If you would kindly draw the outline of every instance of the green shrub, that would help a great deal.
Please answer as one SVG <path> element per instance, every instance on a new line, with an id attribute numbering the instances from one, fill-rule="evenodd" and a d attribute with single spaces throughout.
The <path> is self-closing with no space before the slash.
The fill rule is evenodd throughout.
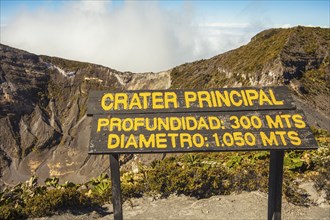
<path id="1" fill-rule="evenodd" d="M 46 215 L 50 215 L 57 212 L 61 212 L 70 210 L 74 210 L 79 208 L 90 207 L 95 205 L 90 198 L 85 195 L 80 191 L 79 191 L 74 188 L 67 188 L 65 189 L 53 189 L 49 190 L 44 194 L 40 194 L 30 198 L 26 201 L 24 209 L 25 214 L 30 217 L 41 217 Z"/>
<path id="2" fill-rule="evenodd" d="M 28 216 L 23 213 L 21 205 L 16 207 L 11 205 L 1 205 L 0 208 L 0 219 L 11 219 L 9 220 L 24 219 L 28 217 Z"/>

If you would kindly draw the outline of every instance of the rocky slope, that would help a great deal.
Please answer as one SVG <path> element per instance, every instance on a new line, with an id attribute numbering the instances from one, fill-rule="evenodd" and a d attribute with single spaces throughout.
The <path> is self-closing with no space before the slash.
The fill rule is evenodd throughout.
<path id="1" fill-rule="evenodd" d="M 109 164 L 107 156 L 88 156 L 87 149 L 89 140 L 91 119 L 85 116 L 87 99 L 89 90 L 104 90 L 202 88 L 212 88 L 239 86 L 288 85 L 291 89 L 298 105 L 305 110 L 311 125 L 321 127 L 330 130 L 330 108 L 328 100 L 330 93 L 330 78 L 329 55 L 330 33 L 329 29 L 297 27 L 290 29 L 272 29 L 261 32 L 253 38 L 250 43 L 237 49 L 212 58 L 182 65 L 161 73 L 139 73 L 121 72 L 98 65 L 67 60 L 59 58 L 44 56 L 39 56 L 4 45 L 0 45 L 0 166 L 0 175 L 2 183 L 11 184 L 26 179 L 32 175 L 37 175 L 42 178 L 57 176 L 71 181 L 82 182 L 105 171 Z M 140 159 L 145 161 L 162 155 L 148 155 Z M 131 159 L 127 157 L 122 160 Z"/>
<path id="2" fill-rule="evenodd" d="M 114 89 L 118 90 L 131 89 L 167 89 L 170 85 L 169 72 L 157 73 L 133 74 L 128 72 L 123 73 L 104 67 L 92 64 L 70 61 L 62 59 L 36 55 L 2 45 L 0 49 L 1 55 L 0 102 L 1 106 L 0 111 L 0 173 L 4 182 L 13 183 L 35 174 L 42 177 L 53 176 L 66 176 L 68 180 L 85 181 L 85 177 L 96 175 L 105 170 L 108 165 L 104 161 L 107 157 L 88 156 L 87 149 L 89 138 L 89 129 L 90 119 L 85 116 L 87 98 L 89 90 Z"/>

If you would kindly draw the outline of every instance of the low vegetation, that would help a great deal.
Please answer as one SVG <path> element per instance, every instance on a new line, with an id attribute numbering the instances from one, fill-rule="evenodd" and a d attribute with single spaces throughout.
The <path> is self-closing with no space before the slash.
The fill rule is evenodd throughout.
<path id="1" fill-rule="evenodd" d="M 91 65 L 88 63 L 81 62 L 77 61 L 69 60 L 56 57 L 52 57 L 46 56 L 41 55 L 40 57 L 44 60 L 43 61 L 50 63 L 59 67 L 66 70 L 67 71 L 75 71 L 80 68 L 86 68 Z"/>
<path id="2" fill-rule="evenodd" d="M 269 152 L 265 151 L 258 152 L 202 153 L 190 153 L 155 161 L 148 165 L 140 165 L 138 173 L 122 172 L 121 177 L 122 192 L 124 200 L 134 197 L 140 197 L 146 194 L 159 197 L 166 197 L 172 194 L 182 194 L 199 198 L 228 194 L 235 192 L 259 190 L 267 193 L 268 176 Z M 111 180 L 105 173 L 83 184 L 76 184 L 69 182 L 63 184 L 55 177 L 46 179 L 43 184 L 38 184 L 38 179 L 34 176 L 25 183 L 21 183 L 13 187 L 6 187 L 0 194 L 0 219 L 15 219 L 45 216 L 68 211 L 77 212 L 96 209 L 111 200 Z M 283 193 L 287 200 L 297 205 L 307 205 L 311 204 L 305 191 L 298 187 L 300 181 L 313 180 L 318 190 L 325 190 L 327 197 L 330 201 L 330 178 L 328 168 L 330 164 L 330 135 L 327 131 L 314 129 L 314 133 L 320 146 L 319 150 L 309 151 L 291 151 L 286 153 L 284 164 L 284 186 Z"/>

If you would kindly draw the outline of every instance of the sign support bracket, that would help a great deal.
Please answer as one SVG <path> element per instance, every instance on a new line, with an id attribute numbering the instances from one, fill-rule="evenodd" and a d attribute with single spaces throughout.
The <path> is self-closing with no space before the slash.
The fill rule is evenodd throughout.
<path id="1" fill-rule="evenodd" d="M 268 198 L 268 220 L 281 220 L 281 214 L 282 192 L 283 172 L 284 150 L 271 150 L 270 153 L 270 165 L 269 169 Z"/>
<path id="2" fill-rule="evenodd" d="M 119 154 L 109 154 L 110 162 L 110 166 L 112 185 L 112 199 L 114 214 L 114 219 L 117 220 L 123 220 L 122 203 L 121 193 L 120 178 L 120 171 L 119 158 Z"/>

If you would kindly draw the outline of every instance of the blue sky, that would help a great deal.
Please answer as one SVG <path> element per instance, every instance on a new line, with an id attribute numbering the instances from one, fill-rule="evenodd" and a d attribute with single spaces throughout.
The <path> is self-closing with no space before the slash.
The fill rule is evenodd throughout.
<path id="1" fill-rule="evenodd" d="M 201 21 L 212 22 L 224 21 L 233 23 L 245 21 L 246 17 L 253 16 L 257 17 L 264 16 L 271 20 L 277 25 L 281 25 L 290 24 L 295 25 L 299 24 L 303 25 L 322 26 L 329 26 L 329 19 L 330 0 L 294 1 L 277 0 L 269 1 L 220 1 L 159 1 L 159 6 L 170 9 L 175 9 L 185 4 L 189 5 L 193 8 Z M 57 0 L 35 0 L 31 1 L 27 0 L 1 0 L 1 24 L 5 23 L 16 15 L 22 10 L 36 11 L 41 8 L 46 8 L 53 11 L 57 11 L 69 1 Z M 112 6 L 120 6 L 125 3 L 122 1 L 112 1 Z"/>
<path id="2" fill-rule="evenodd" d="M 0 37 L 1 43 L 27 50 L 39 54 L 44 54 L 85 61 L 93 62 L 121 70 L 128 70 L 140 72 L 165 70 L 181 63 L 210 57 L 248 43 L 249 39 L 259 32 L 267 28 L 290 27 L 299 25 L 329 27 L 330 17 L 329 18 L 330 0 L 320 1 L 196 1 L 59 1 L 50 0 L 37 1 L 1 0 L 1 28 Z"/>

